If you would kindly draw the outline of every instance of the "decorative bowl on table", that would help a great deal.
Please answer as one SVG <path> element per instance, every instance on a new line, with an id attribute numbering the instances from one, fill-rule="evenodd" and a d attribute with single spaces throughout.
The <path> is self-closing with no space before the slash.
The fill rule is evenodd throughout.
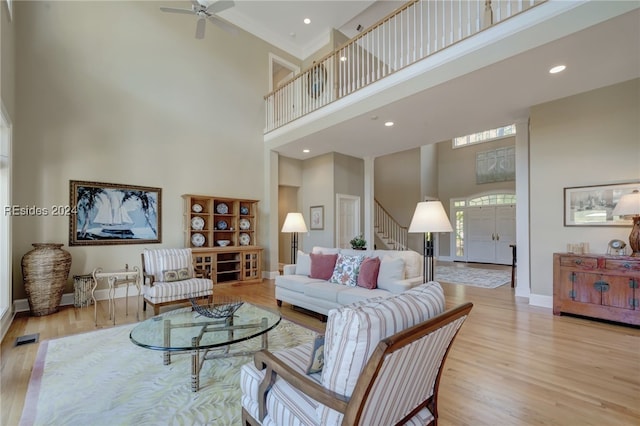
<path id="1" fill-rule="evenodd" d="M 224 247 L 229 245 L 231 241 L 229 240 L 217 240 L 216 242 L 219 246 Z"/>
<path id="2" fill-rule="evenodd" d="M 213 296 L 213 303 L 199 304 L 196 297 L 188 297 L 191 303 L 194 311 L 203 316 L 210 318 L 227 318 L 231 316 L 242 306 L 243 302 L 239 299 L 235 297 L 225 296 Z"/>

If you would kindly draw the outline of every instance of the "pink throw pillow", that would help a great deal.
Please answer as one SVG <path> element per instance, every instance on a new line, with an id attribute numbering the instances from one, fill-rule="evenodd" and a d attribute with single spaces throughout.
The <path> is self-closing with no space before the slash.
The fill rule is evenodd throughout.
<path id="1" fill-rule="evenodd" d="M 321 254 L 311 253 L 310 256 L 311 260 L 310 277 L 320 279 L 327 280 L 331 279 L 338 255 L 336 254 Z"/>
<path id="2" fill-rule="evenodd" d="M 380 265 L 381 262 L 379 257 L 366 257 L 360 267 L 359 273 L 357 279 L 357 285 L 361 287 L 369 289 L 373 289 L 377 288 L 377 282 Z"/>

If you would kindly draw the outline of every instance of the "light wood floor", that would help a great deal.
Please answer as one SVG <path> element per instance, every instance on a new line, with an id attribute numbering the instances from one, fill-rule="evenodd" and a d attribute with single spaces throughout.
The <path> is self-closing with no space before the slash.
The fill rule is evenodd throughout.
<path id="1" fill-rule="evenodd" d="M 553 316 L 550 309 L 531 307 L 527 302 L 513 296 L 513 290 L 507 285 L 491 290 L 443 283 L 449 308 L 465 301 L 473 301 L 474 307 L 452 348 L 442 378 L 439 397 L 440 426 L 481 425 L 640 425 L 640 329 L 566 316 Z M 40 340 L 49 339 L 94 330 L 93 308 L 63 307 L 58 313 L 42 317 L 21 316 L 15 319 L 1 346 L 1 425 L 18 425 L 31 372 L 39 344 L 12 347 L 16 337 L 32 333 L 40 333 Z M 235 294 L 252 303 L 275 307 L 273 281 L 266 281 L 260 285 L 217 286 L 217 292 Z M 284 304 L 282 311 L 284 317 L 321 331 L 323 323 Z M 106 303 L 98 302 L 99 328 L 109 327 Z M 117 325 L 135 321 L 135 315 L 124 316 L 124 301 L 119 299 Z M 150 317 L 153 310 L 148 310 L 144 317 Z"/>

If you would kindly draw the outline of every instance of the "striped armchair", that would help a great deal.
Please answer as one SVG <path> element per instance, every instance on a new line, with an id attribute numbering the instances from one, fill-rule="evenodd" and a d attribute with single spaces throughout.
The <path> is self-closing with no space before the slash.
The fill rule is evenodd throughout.
<path id="1" fill-rule="evenodd" d="M 142 254 L 143 288 L 143 310 L 146 310 L 147 303 L 153 306 L 155 315 L 159 315 L 159 308 L 164 305 L 186 302 L 191 297 L 207 297 L 213 295 L 213 283 L 206 271 L 194 270 L 191 248 L 181 249 L 145 249 Z"/>
<path id="2" fill-rule="evenodd" d="M 272 425 L 293 424 L 310 425 L 437 424 L 437 392 L 443 364 L 456 334 L 473 306 L 469 303 L 444 313 L 444 296 L 439 283 L 430 282 L 390 298 L 371 299 L 330 311 L 324 342 L 324 366 L 320 373 L 308 374 L 307 370 L 314 346 L 310 343 L 294 348 L 272 353 L 264 350 L 254 355 L 254 363 L 243 365 L 241 372 L 243 425 Z"/>

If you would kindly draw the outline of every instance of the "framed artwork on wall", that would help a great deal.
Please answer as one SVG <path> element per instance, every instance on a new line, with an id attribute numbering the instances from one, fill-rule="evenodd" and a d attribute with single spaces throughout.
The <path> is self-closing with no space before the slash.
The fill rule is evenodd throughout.
<path id="1" fill-rule="evenodd" d="M 640 182 L 629 182 L 631 183 L 612 184 L 593 186 L 570 187 L 564 188 L 564 226 L 631 226 L 632 221 L 615 216 L 611 213 L 622 196 L 630 193 L 635 189 L 640 189 Z"/>
<path id="2" fill-rule="evenodd" d="M 310 206 L 310 230 L 324 230 L 324 206 Z"/>
<path id="3" fill-rule="evenodd" d="M 129 244 L 161 243 L 161 188 L 105 183 L 81 181 L 70 181 L 70 223 L 69 246 Z"/>

